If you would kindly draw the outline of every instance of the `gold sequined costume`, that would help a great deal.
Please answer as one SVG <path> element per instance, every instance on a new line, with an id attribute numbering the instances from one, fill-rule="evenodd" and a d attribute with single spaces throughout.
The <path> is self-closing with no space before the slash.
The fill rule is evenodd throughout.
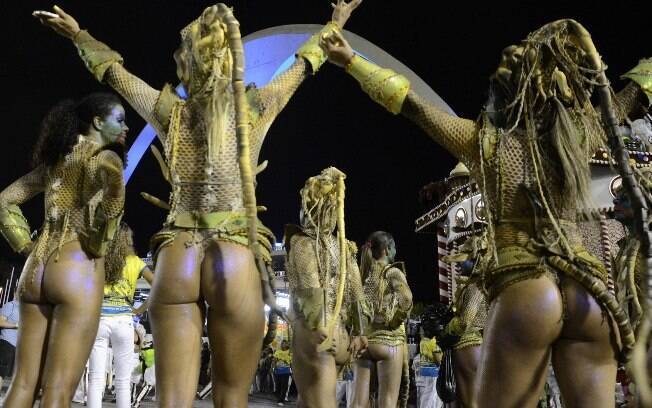
<path id="1" fill-rule="evenodd" d="M 207 245 L 211 240 L 224 241 L 247 245 L 247 225 L 243 203 L 243 191 L 238 164 L 234 104 L 230 84 L 221 86 L 222 105 L 206 108 L 206 99 L 199 97 L 184 101 L 175 92 L 172 86 L 166 85 L 162 91 L 156 90 L 124 68 L 119 54 L 95 39 L 87 31 L 80 31 L 74 39 L 80 55 L 93 75 L 119 92 L 142 117 L 155 128 L 164 148 L 166 160 L 164 172 L 172 188 L 169 213 L 163 229 L 152 238 L 153 245 L 157 245 L 157 253 L 165 245 L 172 242 L 178 233 L 185 230 L 192 230 L 195 238 L 189 245 Z M 249 111 L 250 139 L 250 162 L 257 163 L 260 150 L 271 124 L 304 79 L 322 65 L 326 57 L 317 44 L 319 34 L 314 36 L 298 50 L 299 56 L 291 67 L 260 90 L 252 86 L 247 92 Z M 271 263 L 270 250 L 274 237 L 271 231 L 259 223 L 258 236 L 264 260 Z M 213 78 L 196 78 L 196 82 L 190 84 L 190 94 L 210 93 L 221 84 L 209 83 Z M 197 20 L 181 31 L 182 43 L 189 41 Z M 338 29 L 332 22 L 325 26 L 323 32 Z"/>
<path id="2" fill-rule="evenodd" d="M 80 136 L 78 142 L 61 161 L 51 168 L 41 165 L 13 183 L 0 193 L 0 218 L 4 219 L 8 215 L 23 218 L 18 206 L 42 191 L 45 195 L 45 220 L 31 253 L 32 258 L 36 260 L 30 269 L 23 272 L 20 291 L 34 276 L 39 265 L 45 265 L 54 254 L 56 261 L 60 248 L 68 242 L 80 240 L 89 257 L 94 258 L 104 254 L 95 252 L 90 239 L 104 226 L 96 224 L 96 214 L 103 213 L 104 220 L 113 220 L 114 228 L 122 213 L 124 202 L 124 194 L 122 172 L 122 161 L 114 152 L 102 149 L 99 145 Z M 121 191 L 117 196 L 103 196 L 102 191 L 106 184 L 119 187 L 114 191 Z M 3 235 L 8 238 L 5 228 L 14 229 L 19 227 L 15 224 L 11 226 L 3 222 Z M 30 244 L 26 239 L 20 247 L 12 245 L 17 252 Z M 112 233 L 108 232 L 100 239 L 111 239 Z M 29 237 L 29 228 L 24 220 L 24 227 Z"/>
<path id="3" fill-rule="evenodd" d="M 477 122 L 451 116 L 409 89 L 409 82 L 405 77 L 354 56 L 346 68 L 372 98 L 393 113 L 401 113 L 417 124 L 434 140 L 467 166 L 473 178 L 480 182 L 487 205 L 489 224 L 490 261 L 484 271 L 483 282 L 491 302 L 505 287 L 520 281 L 546 275 L 558 282 L 560 273 L 577 280 L 612 314 L 619 327 L 626 349 L 630 349 L 634 340 L 630 325 L 616 299 L 607 289 L 607 273 L 601 262 L 585 250 L 576 223 L 577 214 L 588 198 L 588 161 L 597 148 L 607 141 L 599 116 L 590 103 L 591 86 L 597 73 L 594 67 L 581 66 L 581 55 L 585 55 L 574 42 L 572 31 L 578 24 L 570 20 L 559 20 L 531 33 L 521 46 L 509 46 L 495 75 L 498 86 L 509 87 L 502 105 L 490 104 Z M 637 83 L 631 82 L 616 96 L 617 112 L 621 118 L 642 107 L 643 93 Z"/>

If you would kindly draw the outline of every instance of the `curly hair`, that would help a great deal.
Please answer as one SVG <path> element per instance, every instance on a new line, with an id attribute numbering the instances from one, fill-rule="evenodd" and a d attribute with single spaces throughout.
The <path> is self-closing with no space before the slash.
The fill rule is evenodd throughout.
<path id="1" fill-rule="evenodd" d="M 125 223 L 121 222 L 120 227 L 110 245 L 105 258 L 105 282 L 111 284 L 118 282 L 122 277 L 122 271 L 126 263 L 127 256 L 134 253 L 133 246 L 133 232 L 129 226 Z"/>
<path id="2" fill-rule="evenodd" d="M 77 143 L 78 135 L 88 133 L 95 117 L 104 117 L 110 114 L 112 108 L 117 105 L 121 105 L 121 100 L 113 93 L 91 93 L 77 102 L 70 99 L 64 99 L 51 108 L 42 121 L 40 127 L 39 136 L 32 155 L 32 166 L 36 167 L 44 163 L 48 167 L 54 166 L 71 151 L 73 146 Z"/>

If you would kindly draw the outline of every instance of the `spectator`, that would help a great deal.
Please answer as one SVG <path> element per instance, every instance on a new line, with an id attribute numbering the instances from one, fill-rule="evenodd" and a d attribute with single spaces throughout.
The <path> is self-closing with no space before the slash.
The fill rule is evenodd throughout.
<path id="1" fill-rule="evenodd" d="M 274 372 L 276 383 L 276 392 L 278 405 L 283 406 L 286 401 L 291 381 L 291 355 L 289 347 L 289 343 L 286 339 L 281 342 L 281 349 L 274 351 L 274 363 L 275 365 Z"/>
<path id="2" fill-rule="evenodd" d="M 0 311 L 0 392 L 2 389 L 3 379 L 12 376 L 17 339 L 17 331 L 19 319 L 19 312 L 18 301 L 15 299 L 5 304 Z"/>

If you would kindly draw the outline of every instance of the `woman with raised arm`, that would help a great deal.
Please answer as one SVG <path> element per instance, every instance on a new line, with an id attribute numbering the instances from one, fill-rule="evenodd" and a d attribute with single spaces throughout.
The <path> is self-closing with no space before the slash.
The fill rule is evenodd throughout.
<path id="1" fill-rule="evenodd" d="M 336 408 L 336 387 L 338 370 L 366 348 L 364 330 L 369 320 L 365 307 L 361 279 L 355 256 L 357 251 L 355 244 L 345 239 L 344 222 L 344 180 L 346 175 L 334 167 L 329 167 L 316 176 L 309 178 L 300 192 L 301 198 L 300 226 L 290 225 L 286 228 L 285 241 L 287 256 L 286 268 L 292 302 L 290 317 L 293 331 L 292 342 L 292 367 L 299 394 L 298 407 Z"/>
<path id="2" fill-rule="evenodd" d="M 123 164 L 120 156 L 110 149 L 114 146 L 121 150 L 126 136 L 125 112 L 118 97 L 113 94 L 90 94 L 78 102 L 65 100 L 56 105 L 43 120 L 33 156 L 34 169 L 0 192 L 0 231 L 14 250 L 28 256 L 21 275 L 18 290 L 21 320 L 18 336 L 15 374 L 4 403 L 8 407 L 31 407 L 42 388 L 41 407 L 69 406 L 82 374 L 97 331 L 104 283 L 104 253 L 122 214 L 124 199 Z M 39 193 L 45 194 L 45 220 L 36 241 L 31 241 L 30 228 L 18 206 Z"/>
<path id="3" fill-rule="evenodd" d="M 378 379 L 378 407 L 383 408 L 406 407 L 409 376 L 405 322 L 412 308 L 412 294 L 407 282 L 402 262 L 395 262 L 396 246 L 392 235 L 383 231 L 376 231 L 370 235 L 362 249 L 361 258 L 361 272 L 364 283 L 364 291 L 365 301 L 371 310 L 372 322 L 364 329 L 368 340 L 368 348 L 361 358 L 355 361 L 353 366 L 355 386 L 353 400 L 353 406 L 357 408 L 367 408 L 369 401 L 369 392 L 371 381 L 372 365 L 376 364 L 376 371 Z"/>
<path id="4" fill-rule="evenodd" d="M 174 55 L 178 76 L 188 93 L 188 100 L 182 100 L 168 84 L 159 92 L 123 68 L 121 56 L 83 30 L 71 16 L 55 6 L 56 17 L 44 12 L 34 13 L 43 23 L 74 42 L 83 60 L 95 77 L 121 93 L 144 119 L 154 126 L 165 150 L 166 161 L 165 172 L 172 186 L 169 213 L 163 230 L 154 236 L 157 261 L 149 311 L 157 350 L 157 397 L 163 407 L 190 407 L 194 398 L 199 371 L 199 348 L 205 301 L 208 305 L 208 323 L 213 365 L 213 399 L 216 406 L 246 407 L 248 390 L 255 372 L 261 346 L 264 320 L 260 276 L 252 253 L 247 246 L 262 247 L 262 257 L 269 263 L 272 233 L 259 222 L 256 239 L 249 239 L 245 212 L 252 200 L 252 190 L 243 196 L 243 189 L 249 187 L 241 179 L 236 131 L 249 130 L 252 152 L 244 157 L 242 177 L 254 167 L 267 131 L 302 81 L 319 68 L 326 58 L 318 43 L 320 35 L 340 30 L 361 0 L 340 1 L 334 6 L 332 21 L 297 50 L 298 58 L 289 69 L 262 88 L 249 87 L 245 101 L 248 114 L 233 107 L 243 99 L 233 97 L 239 87 L 232 85 L 234 62 L 240 62 L 242 48 L 237 46 L 237 23 L 231 9 L 222 4 L 206 8 L 200 17 L 181 30 L 181 45 Z M 245 68 L 235 65 L 237 75 Z M 274 307 L 274 300 L 267 300 Z"/>
<path id="5" fill-rule="evenodd" d="M 521 44 L 507 47 L 498 68 L 491 79 L 489 100 L 479 120 L 475 121 L 453 117 L 429 103 L 411 90 L 406 78 L 390 70 L 381 68 L 355 54 L 339 32 L 321 40 L 332 62 L 345 68 L 371 97 L 394 114 L 401 113 L 419 125 L 433 139 L 466 165 L 482 187 L 489 212 L 489 262 L 482 279 L 491 305 L 484 335 L 482 354 L 472 405 L 493 407 L 534 406 L 544 386 L 547 365 L 551 357 L 566 403 L 576 406 L 609 407 L 613 405 L 618 352 L 632 350 L 633 333 L 625 315 L 614 297 L 607 289 L 607 274 L 603 265 L 583 248 L 575 222 L 578 212 L 590 206 L 588 161 L 597 147 L 605 143 L 605 134 L 589 98 L 603 66 L 587 31 L 574 20 L 559 20 L 532 32 Z M 640 86 L 642 77 L 628 74 L 631 81 L 617 96 L 618 114 L 622 117 L 648 103 Z"/>

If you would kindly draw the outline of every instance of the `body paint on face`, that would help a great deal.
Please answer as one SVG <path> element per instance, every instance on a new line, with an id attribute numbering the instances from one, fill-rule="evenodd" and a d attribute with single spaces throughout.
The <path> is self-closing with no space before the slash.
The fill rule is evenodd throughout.
<path id="1" fill-rule="evenodd" d="M 114 105 L 111 109 L 110 113 L 102 119 L 102 124 L 99 130 L 103 143 L 104 144 L 119 143 L 124 145 L 126 140 L 126 135 L 129 129 L 126 124 L 125 119 L 125 111 L 123 105 Z"/>

